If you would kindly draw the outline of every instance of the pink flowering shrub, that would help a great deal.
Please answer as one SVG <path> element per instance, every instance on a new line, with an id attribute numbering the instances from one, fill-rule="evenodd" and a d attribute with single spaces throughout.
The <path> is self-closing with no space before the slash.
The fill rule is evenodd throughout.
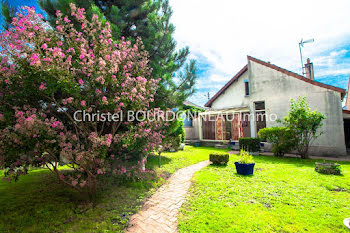
<path id="1" fill-rule="evenodd" d="M 72 118 L 77 110 L 84 110 L 90 113 L 121 113 L 125 114 L 129 111 L 149 111 L 149 103 L 153 101 L 154 93 L 158 81 L 150 77 L 151 71 L 148 67 L 148 58 L 140 39 L 133 45 L 123 38 L 118 42 L 113 41 L 109 23 L 102 24 L 95 14 L 90 22 L 86 19 L 84 9 L 77 8 L 71 3 L 71 16 L 63 16 L 58 10 L 56 28 L 52 28 L 33 8 L 24 7 L 13 20 L 11 27 L 0 35 L 1 56 L 0 61 L 0 168 L 6 168 L 6 178 L 14 178 L 27 173 L 29 165 L 46 167 L 56 174 L 61 181 L 80 191 L 86 188 L 91 195 L 96 192 L 98 176 L 117 170 L 112 155 L 122 159 L 132 158 L 137 160 L 143 171 L 148 156 L 162 142 L 164 126 L 161 120 L 151 121 L 135 121 L 127 122 L 125 118 L 118 121 L 76 121 Z M 58 169 L 59 162 L 68 164 L 74 172 L 64 173 Z"/>

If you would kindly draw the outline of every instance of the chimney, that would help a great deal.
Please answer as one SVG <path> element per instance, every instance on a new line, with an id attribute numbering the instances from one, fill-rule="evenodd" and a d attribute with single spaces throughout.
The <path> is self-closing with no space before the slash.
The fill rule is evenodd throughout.
<path id="1" fill-rule="evenodd" d="M 350 77 L 349 75 L 348 88 L 346 96 L 346 100 L 345 104 L 346 110 L 350 110 L 350 94 L 349 96 L 350 88 L 349 90 L 350 86 Z"/>
<path id="2" fill-rule="evenodd" d="M 307 62 L 305 65 L 305 74 L 306 78 L 313 80 L 314 80 L 314 76 L 313 63 L 311 63 L 309 58 L 308 57 Z"/>

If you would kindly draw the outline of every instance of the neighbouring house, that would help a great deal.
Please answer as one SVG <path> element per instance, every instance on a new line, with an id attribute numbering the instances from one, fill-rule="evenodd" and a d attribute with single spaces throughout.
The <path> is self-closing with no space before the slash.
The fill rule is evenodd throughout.
<path id="1" fill-rule="evenodd" d="M 350 147 L 349 143 L 350 129 L 350 110 L 342 110 L 342 102 L 346 94 L 346 90 L 319 82 L 314 80 L 313 65 L 309 60 L 305 66 L 305 71 L 306 75 L 302 76 L 264 61 L 248 56 L 248 62 L 227 84 L 206 103 L 205 107 L 210 109 L 200 114 L 198 131 L 199 139 L 203 144 L 223 142 L 236 141 L 241 137 L 257 137 L 258 132 L 261 128 L 281 125 L 276 122 L 276 117 L 280 119 L 287 115 L 290 108 L 290 98 L 296 99 L 305 96 L 312 110 L 317 110 L 325 114 L 327 118 L 324 122 L 322 129 L 323 134 L 313 142 L 310 151 L 310 155 L 338 156 L 342 156 L 346 155 L 346 148 Z M 350 97 L 347 102 L 350 108 Z"/>
<path id="2" fill-rule="evenodd" d="M 186 114 L 186 116 L 183 122 L 184 123 L 183 125 L 185 132 L 185 141 L 187 142 L 198 141 L 199 137 L 199 117 L 194 114 L 192 115 Z M 185 110 L 189 109 L 193 109 L 201 111 L 202 111 L 206 110 L 204 108 L 189 101 L 184 101 L 183 104 L 184 104 L 184 108 Z"/>

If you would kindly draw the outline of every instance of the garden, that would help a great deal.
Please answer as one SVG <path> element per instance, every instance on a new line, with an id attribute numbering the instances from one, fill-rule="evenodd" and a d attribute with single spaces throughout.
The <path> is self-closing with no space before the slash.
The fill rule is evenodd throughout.
<path id="1" fill-rule="evenodd" d="M 172 37 L 175 27 L 170 23 L 171 9 L 168 1 L 151 1 L 145 5 L 141 2 L 136 14 L 130 1 L 121 1 L 119 8 L 100 1 L 95 4 L 62 0 L 52 5 L 50 1 L 40 1 L 46 12 L 45 17 L 34 8 L 25 6 L 13 11 L 2 5 L 7 24 L 1 33 L 0 50 L 0 204 L 2 212 L 0 219 L 0 232 L 124 232 L 129 225 L 131 217 L 141 209 L 146 200 L 154 194 L 178 170 L 203 161 L 204 168 L 194 175 L 192 186 L 178 217 L 178 231 L 183 232 L 304 232 L 345 232 L 342 222 L 349 215 L 350 205 L 350 162 L 331 164 L 326 161 L 317 161 L 308 159 L 310 143 L 322 133 L 318 131 L 325 117 L 322 113 L 310 110 L 305 99 L 291 100 L 291 109 L 288 115 L 279 122 L 284 126 L 261 129 L 258 138 L 241 138 L 239 143 L 241 147 L 240 155 L 228 154 L 229 149 L 185 146 L 185 136 L 182 119 L 165 120 L 165 112 L 174 112 L 181 110 L 198 112 L 203 110 L 183 107 L 183 102 L 195 92 L 196 68 L 194 59 L 187 62 L 188 48 L 176 50 L 176 43 Z M 274 157 L 259 155 L 261 140 L 271 143 Z M 297 150 L 301 158 L 283 158 L 284 154 Z"/>
<path id="2" fill-rule="evenodd" d="M 154 193 L 155 189 L 162 185 L 169 176 L 179 169 L 208 159 L 208 154 L 218 151 L 216 148 L 202 148 L 186 147 L 186 150 L 173 153 L 167 152 L 162 153 L 161 162 L 161 168 L 158 167 L 159 156 L 150 156 L 146 167 L 155 171 L 154 177 L 146 180 L 134 181 L 122 181 L 111 178 L 104 178 L 109 180 L 98 190 L 94 208 L 87 197 L 78 192 L 59 182 L 55 178 L 47 169 L 34 169 L 27 175 L 22 177 L 15 183 L 10 183 L 0 180 L 0 205 L 3 213 L 0 218 L 0 232 L 112 232 L 123 232 L 127 226 L 130 216 L 138 211 L 145 199 Z M 59 167 L 63 170 L 68 167 Z"/>
<path id="3" fill-rule="evenodd" d="M 179 217 L 179 232 L 186 232 L 344 232 L 348 231 L 343 224 L 343 220 L 348 217 L 350 209 L 350 162 L 340 162 L 342 175 L 329 175 L 317 173 L 315 169 L 315 162 L 325 162 L 315 160 L 295 158 L 284 158 L 268 156 L 254 156 L 255 165 L 254 175 L 246 176 L 236 174 L 235 162 L 241 159 L 238 155 L 231 155 L 227 166 L 219 165 L 211 165 L 203 169 L 194 175 L 193 184 L 186 202 L 182 207 Z"/>

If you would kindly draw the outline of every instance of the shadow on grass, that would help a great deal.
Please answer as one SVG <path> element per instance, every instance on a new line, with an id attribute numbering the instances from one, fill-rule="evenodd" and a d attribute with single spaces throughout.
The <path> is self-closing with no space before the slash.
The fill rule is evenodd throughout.
<path id="1" fill-rule="evenodd" d="M 209 167 L 223 168 L 225 168 L 229 165 L 225 164 L 210 164 Z"/>
<path id="2" fill-rule="evenodd" d="M 244 178 L 253 178 L 254 176 L 254 174 L 248 175 L 242 175 L 237 173 L 233 173 L 234 176 Z"/>
<path id="3" fill-rule="evenodd" d="M 124 221 L 126 215 L 128 217 L 135 212 L 140 204 L 141 197 L 146 194 L 148 189 L 140 182 L 128 183 L 117 185 L 108 182 L 111 180 L 105 179 L 106 183 L 102 183 L 98 191 L 96 198 L 96 209 L 90 203 L 88 197 L 58 182 L 57 178 L 46 169 L 31 171 L 28 175 L 20 177 L 18 182 L 10 183 L 0 180 L 0 203 L 1 209 L 5 214 L 0 215 L 0 232 L 64 232 L 73 230 L 73 232 L 91 232 L 94 228 L 98 233 L 103 230 L 95 228 L 99 224 L 102 229 L 110 227 L 109 223 L 110 219 L 115 218 L 123 220 L 123 224 L 113 225 L 113 232 L 119 232 L 127 225 L 127 221 Z"/>
<path id="4" fill-rule="evenodd" d="M 149 156 L 147 160 L 147 165 L 146 163 L 147 168 L 152 169 L 154 169 L 158 167 L 159 165 L 159 156 L 157 155 L 151 155 L 153 156 Z M 171 158 L 163 156 L 160 156 L 160 158 L 161 166 L 167 164 L 169 164 L 171 162 Z"/>

